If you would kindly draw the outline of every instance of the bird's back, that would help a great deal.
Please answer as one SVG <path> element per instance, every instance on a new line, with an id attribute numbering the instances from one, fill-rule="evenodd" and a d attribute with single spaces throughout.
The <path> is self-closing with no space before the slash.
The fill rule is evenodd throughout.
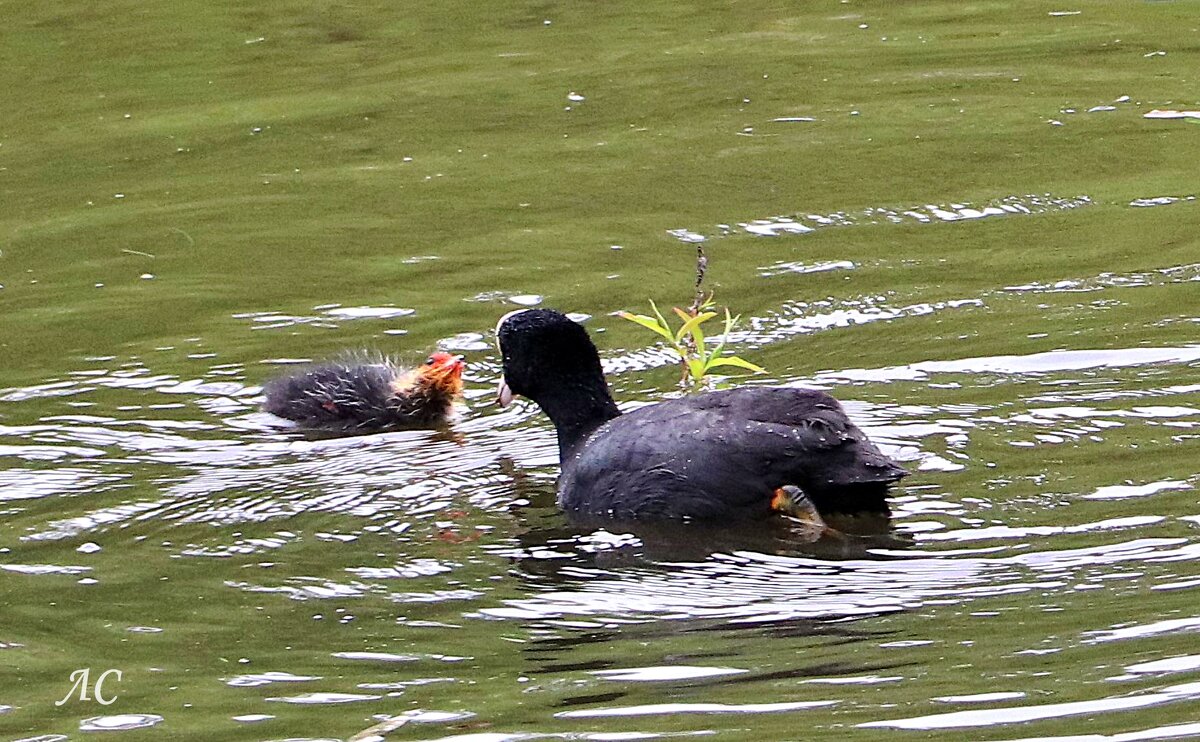
<path id="1" fill-rule="evenodd" d="M 563 461 L 558 500 L 564 509 L 621 517 L 690 517 L 698 519 L 761 517 L 769 514 L 773 490 L 790 483 L 801 487 L 820 511 L 886 511 L 885 487 L 906 472 L 881 453 L 847 417 L 837 401 L 821 391 L 766 387 L 730 390 L 673 400 L 642 408 L 604 423 Z"/>
<path id="2" fill-rule="evenodd" d="M 392 385 L 396 377 L 396 369 L 389 364 L 349 364 L 334 363 L 312 367 L 300 374 L 274 379 L 265 385 L 264 411 L 297 422 L 303 428 L 348 432 L 364 432 L 387 428 L 396 424 Z"/>

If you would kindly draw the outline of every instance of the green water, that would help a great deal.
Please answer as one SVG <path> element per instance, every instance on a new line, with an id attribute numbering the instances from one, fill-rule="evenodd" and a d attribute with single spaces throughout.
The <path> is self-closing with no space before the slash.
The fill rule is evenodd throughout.
<path id="1" fill-rule="evenodd" d="M 86 738 L 97 725 L 117 739 L 346 739 L 388 717 L 410 716 L 388 739 L 623 739 L 621 733 L 742 739 L 1154 739 L 1200 737 L 1198 445 L 1200 418 L 1200 204 L 1195 200 L 1200 124 L 1146 113 L 1200 110 L 1200 6 L 1193 2 L 849 2 L 685 4 L 619 4 L 5 3 L 0 64 L 0 396 L 0 737 Z M 498 371 L 489 331 L 518 296 L 587 315 L 622 403 L 672 395 L 676 372 L 648 335 L 610 312 L 690 301 L 694 250 L 679 237 L 705 236 L 711 289 L 744 318 L 734 350 L 770 370 L 749 383 L 819 384 L 837 395 L 869 433 L 916 472 L 896 493 L 896 527 L 913 545 L 870 552 L 804 545 L 779 553 L 758 541 L 572 527 L 553 507 L 553 431 L 531 406 L 499 411 L 490 402 Z M 469 361 L 467 410 L 451 436 L 417 432 L 313 442 L 257 414 L 257 386 L 295 361 L 365 347 L 418 358 L 439 344 Z M 65 697 L 77 669 L 123 671 L 103 688 L 112 705 Z"/>

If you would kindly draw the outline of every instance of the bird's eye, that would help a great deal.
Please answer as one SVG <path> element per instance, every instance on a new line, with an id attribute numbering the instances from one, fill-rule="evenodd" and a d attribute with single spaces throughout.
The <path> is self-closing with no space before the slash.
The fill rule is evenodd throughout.
<path id="1" fill-rule="evenodd" d="M 430 356 L 425 360 L 424 365 L 434 365 L 435 361 L 434 357 Z"/>

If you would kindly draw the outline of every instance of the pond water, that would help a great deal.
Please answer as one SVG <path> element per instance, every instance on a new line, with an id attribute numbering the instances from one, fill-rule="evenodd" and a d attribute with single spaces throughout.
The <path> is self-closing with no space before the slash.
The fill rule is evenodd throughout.
<path id="1" fill-rule="evenodd" d="M 1195 175 L 1200 156 L 1200 18 L 1193 3 L 738 3 L 719 8 L 650 1 L 635 6 L 447 3 L 427 7 L 120 3 L 10 7 L 3 78 L 11 100 L 0 127 L 0 354 L 0 735 L 7 739 L 417 740 L 848 739 L 1146 740 L 1200 738 L 1200 495 L 1200 214 Z M 729 347 L 769 372 L 721 383 L 802 385 L 830 390 L 874 440 L 914 472 L 894 493 L 894 538 L 807 543 L 749 529 L 572 523 L 554 508 L 554 432 L 532 404 L 496 408 L 495 320 L 521 305 L 576 312 L 597 341 L 618 402 L 630 407 L 679 394 L 671 354 L 612 312 L 691 302 L 695 244 L 704 244 L 715 300 L 743 316 Z M 363 348 L 418 360 L 438 346 L 468 360 L 466 409 L 450 430 L 316 439 L 289 430 L 258 410 L 262 382 L 301 363 Z M 87 701 L 74 682 L 88 669 Z"/>

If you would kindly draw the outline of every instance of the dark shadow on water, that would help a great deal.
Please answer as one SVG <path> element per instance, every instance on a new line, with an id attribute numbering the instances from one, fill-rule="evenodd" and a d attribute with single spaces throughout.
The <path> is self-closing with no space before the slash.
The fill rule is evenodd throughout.
<path id="1" fill-rule="evenodd" d="M 517 537 L 518 543 L 532 558 L 520 561 L 531 573 L 549 576 L 563 563 L 563 559 L 540 559 L 539 552 L 553 551 L 560 554 L 567 548 L 575 555 L 571 563 L 601 568 L 648 567 L 659 563 L 701 561 L 720 553 L 755 552 L 767 555 L 828 560 L 896 559 L 879 555 L 875 550 L 902 550 L 914 544 L 910 535 L 896 532 L 890 518 L 880 514 L 835 515 L 822 519 L 813 512 L 813 522 L 777 516 L 761 520 L 715 523 L 672 520 L 622 520 L 558 510 L 554 483 L 528 477 L 509 460 L 501 459 L 501 470 L 510 477 L 515 499 L 528 504 L 512 510 L 522 527 Z"/>
<path id="2" fill-rule="evenodd" d="M 419 434 L 429 432 L 429 440 L 434 441 L 455 443 L 463 446 L 467 438 L 448 424 L 430 428 L 398 426 L 381 430 L 377 429 L 355 430 L 328 430 L 302 427 L 281 420 L 278 424 L 273 424 L 269 431 L 276 434 L 288 434 L 310 441 L 319 441 L 350 438 L 361 438 L 386 433 L 410 432 Z"/>
<path id="3" fill-rule="evenodd" d="M 632 521 L 562 513 L 555 508 L 553 491 L 542 488 L 523 494 L 530 506 L 516 511 L 526 529 L 517 536 L 518 543 L 531 558 L 519 560 L 522 568 L 532 574 L 551 578 L 563 564 L 565 551 L 574 555 L 566 561 L 578 566 L 606 569 L 665 566 L 671 563 L 703 561 L 715 555 L 749 552 L 782 557 L 795 557 L 833 561 L 898 559 L 876 553 L 880 548 L 892 551 L 910 547 L 913 542 L 909 535 L 895 532 L 889 519 L 873 516 L 854 516 L 828 519 L 829 528 L 779 517 L 762 520 L 720 524 L 676 521 Z M 551 551 L 563 558 L 543 559 L 540 553 Z"/>

